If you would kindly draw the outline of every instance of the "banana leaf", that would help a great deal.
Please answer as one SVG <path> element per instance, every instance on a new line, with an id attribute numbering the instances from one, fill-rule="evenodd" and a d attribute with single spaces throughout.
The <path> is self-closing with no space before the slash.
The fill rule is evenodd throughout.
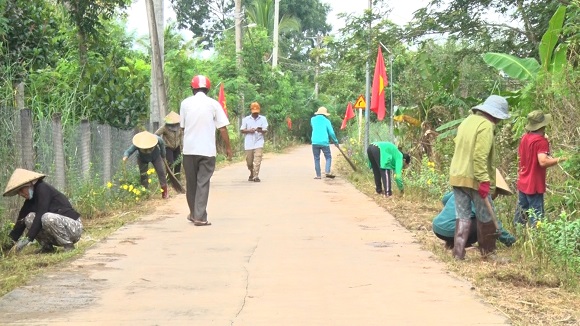
<path id="1" fill-rule="evenodd" d="M 511 55 L 502 53 L 485 53 L 483 56 L 483 60 L 489 65 L 501 71 L 502 71 L 510 77 L 524 81 L 532 80 L 535 79 L 540 69 L 540 65 L 536 59 L 530 58 L 521 59 Z"/>
<path id="2" fill-rule="evenodd" d="M 560 6 L 549 21 L 549 25 L 548 29 L 544 34 L 540 43 L 539 50 L 540 60 L 543 68 L 547 70 L 552 62 L 552 55 L 561 35 L 566 13 L 566 6 Z"/>

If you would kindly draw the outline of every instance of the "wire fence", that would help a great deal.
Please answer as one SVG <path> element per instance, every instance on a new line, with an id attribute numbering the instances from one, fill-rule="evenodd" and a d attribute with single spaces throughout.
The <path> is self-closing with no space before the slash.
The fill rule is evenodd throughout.
<path id="1" fill-rule="evenodd" d="M 131 145 L 134 131 L 117 129 L 109 126 L 90 122 L 90 128 L 81 129 L 81 123 L 62 125 L 64 157 L 64 168 L 65 184 L 63 189 L 58 188 L 69 196 L 74 194 L 76 187 L 83 182 L 100 183 L 104 185 L 111 180 L 122 167 L 123 152 Z M 0 133 L 0 187 L 3 192 L 12 173 L 17 168 L 22 168 L 22 151 L 19 147 L 22 142 L 19 138 L 24 138 L 21 132 L 19 113 L 15 108 L 0 108 L 0 124 L 4 132 Z M 57 181 L 53 178 L 57 175 L 56 166 L 56 156 L 54 142 L 54 122 L 50 119 L 33 119 L 33 142 L 34 164 L 33 170 L 47 175 L 46 180 L 53 185 Z M 21 204 L 17 197 L 3 199 L 0 203 L 0 222 L 4 222 L 7 216 L 13 216 L 15 211 Z M 81 143 L 83 133 L 90 130 L 89 144 L 90 152 L 90 166 L 86 174 L 83 173 Z M 135 154 L 131 159 L 135 161 Z"/>

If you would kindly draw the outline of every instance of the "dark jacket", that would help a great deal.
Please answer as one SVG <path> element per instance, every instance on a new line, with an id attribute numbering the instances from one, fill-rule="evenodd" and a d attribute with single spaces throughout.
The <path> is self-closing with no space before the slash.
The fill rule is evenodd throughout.
<path id="1" fill-rule="evenodd" d="M 158 138 L 158 143 L 154 149 L 151 153 L 145 153 L 140 150 L 135 145 L 131 145 L 124 153 L 124 157 L 129 157 L 136 151 L 138 151 L 138 158 L 139 162 L 144 163 L 150 163 L 155 161 L 160 155 L 162 159 L 166 159 L 166 148 L 165 143 L 162 138 L 158 135 L 155 136 Z"/>
<path id="2" fill-rule="evenodd" d="M 49 184 L 40 179 L 34 186 L 33 198 L 25 200 L 23 205 L 18 215 L 15 225 L 9 235 L 16 242 L 23 233 L 26 227 L 24 219 L 29 213 L 34 212 L 35 216 L 33 223 L 28 232 L 27 236 L 32 242 L 42 229 L 41 217 L 46 213 L 54 213 L 68 217 L 77 220 L 81 215 L 74 209 L 66 196 Z"/>

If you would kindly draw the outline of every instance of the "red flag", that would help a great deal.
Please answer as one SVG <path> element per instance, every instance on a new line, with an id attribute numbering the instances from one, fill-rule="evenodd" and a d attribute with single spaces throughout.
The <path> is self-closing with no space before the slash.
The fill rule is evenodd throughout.
<path id="1" fill-rule="evenodd" d="M 341 128 L 340 129 L 342 130 L 346 128 L 348 120 L 349 120 L 355 117 L 355 114 L 351 103 L 349 102 L 346 109 L 345 116 L 342 122 Z"/>
<path id="2" fill-rule="evenodd" d="M 379 121 L 383 120 L 385 116 L 385 96 L 384 89 L 388 84 L 387 76 L 382 53 L 380 46 L 379 45 L 375 69 L 371 95 L 371 103 L 370 107 L 371 111 L 375 112 Z"/>
<path id="3" fill-rule="evenodd" d="M 290 130 L 292 129 L 292 121 L 290 117 L 287 117 L 286 120 L 289 131 Z"/>
<path id="4" fill-rule="evenodd" d="M 218 97 L 218 101 L 222 107 L 226 115 L 227 117 L 228 115 L 227 107 L 226 103 L 226 100 L 225 95 L 223 82 L 220 86 L 219 94 Z"/>

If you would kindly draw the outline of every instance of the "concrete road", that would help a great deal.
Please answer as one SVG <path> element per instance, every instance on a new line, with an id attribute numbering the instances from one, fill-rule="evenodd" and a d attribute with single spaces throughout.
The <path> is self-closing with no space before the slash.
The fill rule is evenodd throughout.
<path id="1" fill-rule="evenodd" d="M 443 264 L 435 261 L 430 253 L 420 249 L 412 234 L 398 224 L 392 216 L 341 178 L 315 180 L 310 146 L 302 146 L 283 154 L 267 154 L 262 164 L 261 183 L 247 182 L 248 172 L 243 162 L 217 170 L 213 177 L 208 210 L 212 226 L 197 227 L 185 219 L 188 212 L 185 195 L 174 195 L 153 213 L 136 223 L 123 227 L 60 270 L 39 277 L 28 285 L 15 290 L 0 299 L 0 325 L 33 325 L 360 325 L 491 325 L 510 324 L 503 315 L 486 304 L 470 290 L 471 285 L 446 273 Z M 337 151 L 333 151 L 334 160 L 341 159 Z"/>

